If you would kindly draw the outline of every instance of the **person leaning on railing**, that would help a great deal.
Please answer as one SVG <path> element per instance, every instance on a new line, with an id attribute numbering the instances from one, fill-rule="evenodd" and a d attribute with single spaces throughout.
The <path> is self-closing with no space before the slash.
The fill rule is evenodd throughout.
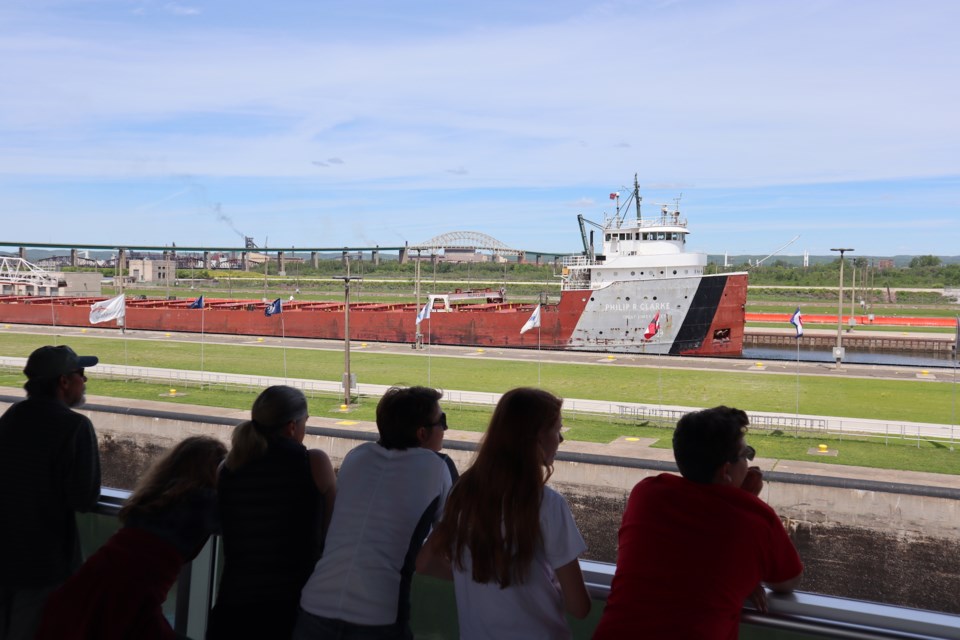
<path id="1" fill-rule="evenodd" d="M 749 418 L 744 411 L 723 406 L 687 414 L 679 420 L 673 436 L 674 455 L 682 477 L 667 473 L 643 479 L 631 492 L 620 529 L 617 564 L 605 610 L 593 638 L 599 639 L 634 637 L 687 639 L 700 638 L 732 639 L 738 637 L 740 610 L 749 596 L 761 611 L 767 610 L 763 584 L 777 592 L 790 592 L 799 584 L 804 567 L 777 514 L 758 497 L 763 485 L 760 469 L 749 465 L 756 453 L 744 440 Z"/>
<path id="2" fill-rule="evenodd" d="M 195 435 L 182 441 L 150 468 L 118 514 L 123 527 L 91 556 L 78 571 L 50 596 L 35 640 L 71 640 L 174 639 L 176 635 L 163 613 L 162 606 L 184 563 L 196 557 L 210 536 L 218 527 L 215 489 L 218 466 L 226 454 L 226 448 L 218 439 Z"/>
<path id="3" fill-rule="evenodd" d="M 561 410 L 562 400 L 541 389 L 519 388 L 506 392 L 498 403 L 472 466 L 466 470 L 452 489 L 441 521 L 418 556 L 417 572 L 454 580 L 461 639 L 555 638 L 559 639 L 572 637 L 564 613 L 583 619 L 589 612 L 592 605 L 577 558 L 587 549 L 564 497 L 546 485 L 559 444 L 563 442 Z"/>
<path id="4" fill-rule="evenodd" d="M 78 356 L 68 345 L 40 347 L 31 353 L 25 367 L 27 399 L 13 404 L 0 419 L 0 639 L 33 638 L 46 597 L 80 565 L 82 561 L 75 513 L 95 509 L 100 492 L 100 461 L 96 435 L 90 419 L 71 409 L 85 402 L 85 369 L 99 363 L 95 356 Z"/>
<path id="5" fill-rule="evenodd" d="M 266 388 L 253 403 L 251 419 L 236 426 L 232 436 L 232 447 L 220 472 L 218 491 L 224 555 L 224 567 L 217 600 L 209 619 L 207 639 L 236 639 L 290 638 L 297 615 L 300 591 L 321 553 L 335 500 L 337 483 L 331 462 L 322 450 L 305 448 L 303 443 L 308 415 L 307 400 L 302 392 L 292 387 L 279 385 Z"/>

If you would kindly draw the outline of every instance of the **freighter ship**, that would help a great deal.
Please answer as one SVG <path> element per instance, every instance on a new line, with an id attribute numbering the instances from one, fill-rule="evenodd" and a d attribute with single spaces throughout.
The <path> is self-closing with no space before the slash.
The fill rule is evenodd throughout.
<path id="1" fill-rule="evenodd" d="M 480 303 L 465 303 L 466 295 L 433 294 L 428 297 L 429 314 L 415 304 L 355 303 L 349 309 L 350 338 L 356 340 L 493 347 L 509 347 L 701 356 L 740 356 L 742 352 L 747 284 L 747 273 L 705 274 L 706 254 L 686 252 L 688 227 L 678 208 L 662 207 L 653 218 L 643 218 L 637 182 L 621 211 L 619 194 L 610 194 L 617 202 L 617 213 L 600 224 L 592 223 L 602 231 L 602 252 L 595 255 L 580 216 L 585 253 L 564 258 L 559 301 L 538 304 L 505 302 L 502 292 L 480 293 Z M 122 322 L 127 329 L 265 336 L 343 339 L 346 316 L 345 303 L 284 301 L 272 316 L 264 313 L 268 304 L 258 300 L 204 299 L 201 307 L 194 299 L 129 299 Z M 89 321 L 90 305 L 104 298 L 80 298 L 0 296 L 0 322 L 62 326 L 92 326 Z M 635 217 L 627 217 L 631 198 L 635 205 Z"/>

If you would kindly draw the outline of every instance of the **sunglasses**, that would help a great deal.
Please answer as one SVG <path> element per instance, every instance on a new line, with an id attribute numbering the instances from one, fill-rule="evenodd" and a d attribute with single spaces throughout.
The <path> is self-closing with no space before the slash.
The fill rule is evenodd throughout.
<path id="1" fill-rule="evenodd" d="M 446 416 L 445 412 L 441 412 L 438 422 L 428 425 L 432 428 L 437 426 L 441 427 L 443 431 L 449 430 L 447 425 Z"/>
<path id="2" fill-rule="evenodd" d="M 745 450 L 743 454 L 737 457 L 737 460 L 744 457 L 748 461 L 753 461 L 755 457 L 756 453 L 755 449 L 752 446 L 746 445 Z"/>

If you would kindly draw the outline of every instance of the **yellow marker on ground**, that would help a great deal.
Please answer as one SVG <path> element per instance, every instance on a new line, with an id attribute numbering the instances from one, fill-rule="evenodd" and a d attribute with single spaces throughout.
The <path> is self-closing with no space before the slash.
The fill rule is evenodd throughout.
<path id="1" fill-rule="evenodd" d="M 639 438 L 635 437 L 628 437 L 624 439 L 628 442 L 636 442 L 640 440 Z"/>
<path id="2" fill-rule="evenodd" d="M 263 337 L 258 337 L 257 340 L 257 342 L 262 342 L 264 341 Z"/>
<path id="3" fill-rule="evenodd" d="M 828 450 L 828 445 L 824 444 L 819 444 L 818 447 L 818 451 L 822 453 L 826 453 Z"/>

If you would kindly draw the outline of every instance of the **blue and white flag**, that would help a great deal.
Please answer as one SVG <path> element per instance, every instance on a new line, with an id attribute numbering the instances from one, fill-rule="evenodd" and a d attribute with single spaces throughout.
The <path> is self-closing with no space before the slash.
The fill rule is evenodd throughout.
<path id="1" fill-rule="evenodd" d="M 203 294 L 194 301 L 194 302 L 189 305 L 188 309 L 204 309 L 205 303 Z"/>
<path id="2" fill-rule="evenodd" d="M 269 317 L 276 314 L 280 314 L 282 311 L 282 303 L 280 298 L 278 298 L 267 305 L 265 309 L 265 315 Z"/>
<path id="3" fill-rule="evenodd" d="M 520 330 L 520 334 L 524 334 L 527 331 L 533 328 L 539 328 L 541 325 L 541 305 L 538 304 L 530 317 Z"/>
<path id="4" fill-rule="evenodd" d="M 800 338 L 803 334 L 803 328 L 801 312 L 799 306 L 795 312 L 790 319 L 790 323 L 796 327 L 796 338 Z"/>
<path id="5" fill-rule="evenodd" d="M 430 317 L 432 306 L 432 301 L 428 301 L 424 306 L 418 313 L 416 320 L 417 327 L 423 320 L 431 318 Z"/>

